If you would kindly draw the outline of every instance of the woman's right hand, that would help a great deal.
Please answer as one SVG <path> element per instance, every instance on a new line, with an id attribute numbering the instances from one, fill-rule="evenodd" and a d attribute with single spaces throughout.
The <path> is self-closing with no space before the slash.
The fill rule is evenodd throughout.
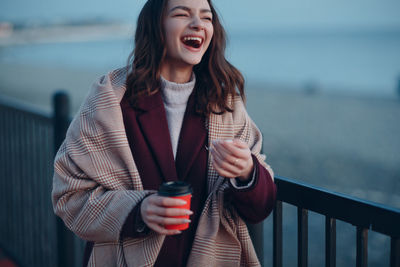
<path id="1" fill-rule="evenodd" d="M 184 200 L 167 197 L 163 197 L 156 194 L 152 194 L 144 199 L 141 204 L 140 212 L 143 220 L 149 228 L 160 234 L 165 235 L 173 235 L 182 233 L 178 230 L 168 230 L 164 228 L 164 225 L 168 225 L 190 223 L 190 220 L 182 218 L 173 218 L 173 216 L 178 216 L 191 215 L 194 213 L 188 209 L 174 208 L 177 206 L 181 206 L 186 204 Z"/>

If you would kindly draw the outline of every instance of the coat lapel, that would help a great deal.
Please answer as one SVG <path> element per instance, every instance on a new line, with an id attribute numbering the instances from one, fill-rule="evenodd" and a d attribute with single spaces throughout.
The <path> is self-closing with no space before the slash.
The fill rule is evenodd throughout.
<path id="1" fill-rule="evenodd" d="M 140 100 L 137 106 L 138 109 L 142 110 L 138 116 L 138 122 L 151 150 L 163 175 L 165 181 L 172 181 L 177 180 L 177 176 L 168 127 L 164 105 L 161 97 L 161 93 L 159 91 L 153 95 L 147 96 Z"/>
<path id="2" fill-rule="evenodd" d="M 185 180 L 187 175 L 195 160 L 198 154 L 205 144 L 205 140 L 207 135 L 207 131 L 205 127 L 205 117 L 195 113 L 195 98 L 193 93 L 189 98 L 188 103 L 184 117 L 183 123 L 180 134 L 176 158 L 176 163 L 177 173 L 180 180 Z"/>

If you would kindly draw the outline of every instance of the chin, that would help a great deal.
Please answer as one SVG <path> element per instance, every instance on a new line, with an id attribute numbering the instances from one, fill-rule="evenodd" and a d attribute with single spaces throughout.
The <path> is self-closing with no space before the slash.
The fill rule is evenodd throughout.
<path id="1" fill-rule="evenodd" d="M 193 61 L 187 62 L 187 64 L 193 66 L 197 65 L 202 61 L 200 60 L 195 60 L 197 61 Z"/>
<path id="2" fill-rule="evenodd" d="M 186 64 L 194 66 L 195 65 L 199 64 L 201 62 L 202 58 L 201 57 L 199 58 L 189 58 L 184 60 Z"/>

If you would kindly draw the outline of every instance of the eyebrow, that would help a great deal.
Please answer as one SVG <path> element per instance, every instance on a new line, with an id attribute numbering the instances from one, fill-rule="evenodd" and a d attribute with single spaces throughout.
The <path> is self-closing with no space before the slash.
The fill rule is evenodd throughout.
<path id="1" fill-rule="evenodd" d="M 172 8 L 171 8 L 169 12 L 171 13 L 172 12 L 175 10 L 179 9 L 190 12 L 192 10 L 189 7 L 185 6 L 176 6 Z M 213 12 L 209 9 L 202 9 L 201 8 L 200 13 L 211 13 Z"/>

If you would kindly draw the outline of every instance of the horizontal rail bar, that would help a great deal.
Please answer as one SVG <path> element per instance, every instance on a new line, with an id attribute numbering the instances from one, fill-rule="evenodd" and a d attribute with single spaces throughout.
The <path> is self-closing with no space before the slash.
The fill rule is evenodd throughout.
<path id="1" fill-rule="evenodd" d="M 53 117 L 51 113 L 44 110 L 33 105 L 29 103 L 25 103 L 20 100 L 17 100 L 8 96 L 0 95 L 0 108 L 3 108 L 17 112 L 22 113 L 30 117 L 35 117 L 33 118 L 48 120 L 52 120 Z"/>
<path id="2" fill-rule="evenodd" d="M 369 229 L 393 237 L 400 237 L 400 209 L 385 206 L 380 204 L 324 189 L 291 179 L 279 176 L 275 176 L 275 182 L 278 188 L 278 192 L 277 199 L 284 202 L 325 215 L 337 219 L 347 222 L 359 227 Z"/>

